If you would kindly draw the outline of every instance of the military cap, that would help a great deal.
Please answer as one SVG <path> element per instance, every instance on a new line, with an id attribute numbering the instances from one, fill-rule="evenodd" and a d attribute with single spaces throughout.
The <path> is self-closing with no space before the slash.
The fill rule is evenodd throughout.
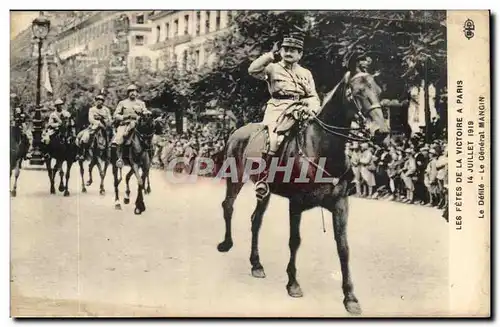
<path id="1" fill-rule="evenodd" d="M 296 26 L 294 26 L 294 28 L 285 36 L 281 45 L 282 46 L 291 47 L 299 49 L 303 49 L 305 34 L 303 30 Z"/>

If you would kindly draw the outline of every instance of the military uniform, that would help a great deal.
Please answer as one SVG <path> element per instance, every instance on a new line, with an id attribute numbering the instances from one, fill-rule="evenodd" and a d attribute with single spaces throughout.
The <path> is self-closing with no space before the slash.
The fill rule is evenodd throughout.
<path id="1" fill-rule="evenodd" d="M 262 122 L 268 126 L 271 142 L 271 149 L 276 151 L 278 146 L 274 130 L 281 115 L 290 105 L 300 100 L 309 107 L 312 111 L 317 112 L 320 108 L 320 101 L 316 91 L 315 84 L 311 72 L 296 63 L 290 68 L 286 68 L 284 62 L 273 63 L 274 57 L 273 53 L 267 53 L 253 61 L 248 70 L 250 75 L 263 80 L 267 81 L 269 93 L 271 94 L 271 98 L 267 103 L 264 117 Z"/>
<path id="2" fill-rule="evenodd" d="M 119 126 L 117 128 L 115 136 L 112 143 L 118 145 L 122 145 L 124 142 L 124 138 L 135 128 L 138 119 L 141 114 L 149 113 L 143 101 L 136 99 L 137 100 L 126 99 L 119 102 L 115 111 L 113 117 L 115 121 L 119 122 Z"/>
<path id="3" fill-rule="evenodd" d="M 128 98 L 119 102 L 113 116 L 115 122 L 120 123 L 116 130 L 116 133 L 112 141 L 112 146 L 117 148 L 118 152 L 117 153 L 118 160 L 116 165 L 120 168 L 123 164 L 121 156 L 122 152 L 122 147 L 124 140 L 135 128 L 140 115 L 151 114 L 151 113 L 146 107 L 145 103 L 138 99 L 132 99 Z M 136 85 L 130 85 L 127 89 L 128 94 L 133 91 L 137 91 Z"/>
<path id="4" fill-rule="evenodd" d="M 69 112 L 61 107 L 64 103 L 61 99 L 57 99 L 54 104 L 57 107 L 54 111 L 50 113 L 47 124 L 47 127 L 42 137 L 43 143 L 48 144 L 52 135 L 56 133 L 63 124 L 67 122 L 71 115 Z"/>
<path id="5" fill-rule="evenodd" d="M 271 52 L 262 55 L 250 64 L 248 70 L 249 74 L 254 77 L 266 81 L 271 98 L 266 104 L 265 113 L 262 123 L 268 126 L 269 140 L 269 149 L 268 153 L 263 153 L 266 168 L 256 184 L 257 199 L 261 200 L 269 194 L 269 187 L 266 180 L 268 168 L 271 158 L 279 148 L 279 146 L 283 138 L 283 132 L 278 135 L 276 128 L 278 125 L 278 119 L 282 119 L 282 114 L 293 104 L 300 103 L 311 112 L 318 112 L 320 108 L 320 101 L 316 91 L 315 84 L 311 72 L 297 63 L 300 58 L 303 47 L 304 34 L 300 31 L 297 31 L 284 38 L 281 46 L 282 51 L 286 52 L 289 59 L 284 59 L 278 62 L 274 62 L 276 58 L 276 45 Z"/>
<path id="6" fill-rule="evenodd" d="M 111 124 L 112 120 L 111 114 L 109 108 L 103 106 L 99 108 L 95 106 L 89 109 L 88 117 L 90 126 L 86 129 L 85 129 L 81 139 L 81 143 L 87 144 L 98 128 L 102 128 L 104 129 L 108 128 Z"/>

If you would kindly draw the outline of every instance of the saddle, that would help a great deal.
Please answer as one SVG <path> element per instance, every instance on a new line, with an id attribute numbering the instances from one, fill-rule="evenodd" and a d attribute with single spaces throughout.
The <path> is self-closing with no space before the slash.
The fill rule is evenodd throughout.
<path id="1" fill-rule="evenodd" d="M 279 155 L 284 145 L 288 143 L 291 138 L 296 136 L 299 131 L 304 127 L 305 121 L 304 116 L 302 113 L 300 104 L 293 104 L 289 107 L 288 107 L 278 119 L 278 124 L 273 131 L 279 135 L 284 135 L 284 138 L 280 145 L 276 155 Z M 269 141 L 269 131 L 267 126 L 260 123 L 256 123 L 260 128 L 256 130 L 252 136 L 251 136 L 245 152 L 244 157 L 261 157 L 263 153 L 268 152 L 270 144 Z"/>

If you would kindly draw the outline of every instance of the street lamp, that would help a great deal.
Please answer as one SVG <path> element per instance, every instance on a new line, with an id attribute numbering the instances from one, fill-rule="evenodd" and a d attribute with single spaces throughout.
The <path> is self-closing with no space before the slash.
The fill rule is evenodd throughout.
<path id="1" fill-rule="evenodd" d="M 32 30 L 34 37 L 34 39 L 38 41 L 38 60 L 37 81 L 36 102 L 35 113 L 33 119 L 33 149 L 30 160 L 30 164 L 35 165 L 42 165 L 44 162 L 42 153 L 40 148 L 41 146 L 41 139 L 43 127 L 43 123 L 41 109 L 41 81 L 42 59 L 42 50 L 43 42 L 48 36 L 50 29 L 50 20 L 40 12 L 40 16 L 34 19 L 32 23 Z"/>

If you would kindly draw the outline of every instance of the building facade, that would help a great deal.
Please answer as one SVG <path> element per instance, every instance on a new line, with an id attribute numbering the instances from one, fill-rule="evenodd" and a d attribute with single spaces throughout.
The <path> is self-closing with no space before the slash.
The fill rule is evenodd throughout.
<path id="1" fill-rule="evenodd" d="M 152 61 L 153 69 L 162 69 L 171 64 L 175 64 L 183 70 L 190 64 L 196 68 L 215 60 L 216 56 L 207 49 L 207 41 L 214 37 L 218 33 L 225 31 L 231 24 L 237 11 L 230 11 L 214 10 L 208 11 L 200 10 L 198 11 L 154 11 L 150 17 L 151 31 L 151 36 L 149 44 L 150 54 Z"/>

